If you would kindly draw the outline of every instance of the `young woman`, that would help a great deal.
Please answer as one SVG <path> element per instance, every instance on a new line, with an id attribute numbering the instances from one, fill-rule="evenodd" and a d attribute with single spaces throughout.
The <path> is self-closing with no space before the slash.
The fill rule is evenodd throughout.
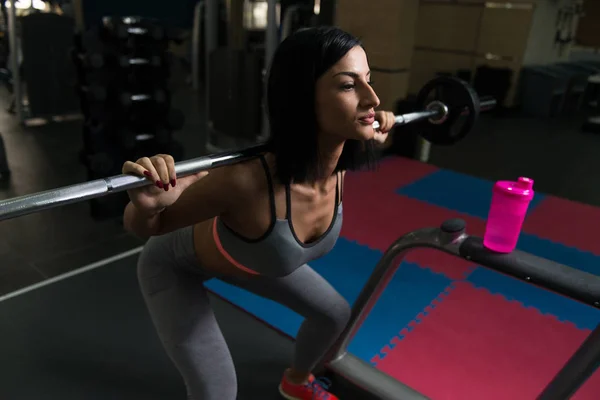
<path id="1" fill-rule="evenodd" d="M 124 164 L 122 173 L 144 175 L 155 184 L 130 191 L 130 202 L 124 212 L 125 227 L 141 237 L 150 237 L 139 258 L 138 275 L 141 288 L 154 324 L 168 354 L 182 375 L 191 400 L 235 400 L 237 394 L 236 375 L 230 354 L 212 311 L 203 283 L 208 279 L 217 278 L 284 305 L 305 317 L 296 339 L 295 355 L 290 367 L 284 371 L 279 390 L 283 398 L 297 400 L 311 399 L 332 400 L 337 398 L 317 383 L 311 372 L 345 327 L 350 315 L 349 304 L 337 291 L 307 264 L 333 249 L 341 229 L 344 172 L 373 164 L 373 146 L 384 141 L 394 122 L 393 112 L 373 111 L 380 103 L 371 85 L 369 67 L 365 52 L 356 38 L 336 28 L 321 27 L 299 30 L 279 45 L 271 64 L 267 92 L 270 133 L 267 152 L 256 159 L 177 179 L 172 156 L 160 154 Z M 376 119 L 382 126 L 376 133 L 371 125 Z"/>

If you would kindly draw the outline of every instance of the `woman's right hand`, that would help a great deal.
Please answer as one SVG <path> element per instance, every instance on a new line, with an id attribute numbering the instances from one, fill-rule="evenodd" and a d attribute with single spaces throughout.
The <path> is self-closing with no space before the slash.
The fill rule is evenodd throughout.
<path id="1" fill-rule="evenodd" d="M 145 177 L 153 184 L 129 190 L 128 194 L 131 201 L 137 209 L 151 215 L 158 213 L 175 202 L 183 191 L 190 185 L 208 174 L 206 171 L 179 178 L 177 178 L 175 170 L 175 163 L 172 156 L 165 154 L 158 154 L 151 157 L 145 157 L 138 159 L 136 162 L 126 161 L 122 168 L 122 174 L 131 174 Z"/>

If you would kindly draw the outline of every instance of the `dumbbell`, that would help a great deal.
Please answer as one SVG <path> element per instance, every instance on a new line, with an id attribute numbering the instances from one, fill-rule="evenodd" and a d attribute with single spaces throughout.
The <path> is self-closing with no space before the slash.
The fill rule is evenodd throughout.
<path id="1" fill-rule="evenodd" d="M 130 38 L 132 36 L 144 36 L 156 40 L 166 39 L 165 31 L 162 27 L 151 24 L 137 17 L 126 17 L 122 18 L 104 17 L 103 20 L 103 25 L 104 29 L 112 34 L 118 39 L 122 40 Z"/>
<path id="2" fill-rule="evenodd" d="M 123 68 L 135 66 L 144 66 L 159 67 L 163 65 L 162 60 L 160 56 L 153 56 L 149 58 L 139 57 L 127 57 L 123 56 L 118 58 L 118 65 Z"/>
<path id="3" fill-rule="evenodd" d="M 157 128 L 154 133 L 138 133 L 128 129 L 124 129 L 119 132 L 119 142 L 125 149 L 130 150 L 136 147 L 136 143 L 153 139 L 160 145 L 166 145 L 170 140 L 171 136 L 171 132 L 164 128 Z"/>
<path id="4" fill-rule="evenodd" d="M 119 100 L 122 106 L 127 107 L 131 106 L 133 103 L 149 101 L 153 101 L 158 104 L 162 104 L 166 103 L 168 96 L 164 90 L 160 90 L 160 89 L 151 94 L 145 93 L 139 93 L 133 94 L 128 92 L 124 92 L 119 96 Z M 107 100 L 108 96 L 106 88 L 98 85 L 92 84 L 93 85 L 83 86 L 79 89 L 89 101 L 98 102 L 103 102 Z"/>
<path id="5" fill-rule="evenodd" d="M 104 28 L 110 30 L 118 39 L 126 39 L 132 36 L 148 36 L 153 39 L 158 40 L 164 39 L 173 41 L 179 44 L 183 42 L 184 31 L 182 29 L 166 26 L 156 25 L 160 22 L 156 19 L 133 17 L 116 18 L 106 17 L 103 20 Z"/>
<path id="6" fill-rule="evenodd" d="M 116 59 L 116 65 L 121 68 L 128 68 L 134 66 L 143 66 L 158 67 L 162 66 L 162 60 L 160 56 L 153 56 L 148 58 L 138 57 L 118 56 Z M 93 53 L 89 54 L 79 54 L 78 57 L 81 63 L 88 67 L 95 69 L 100 69 L 110 64 L 110 57 L 97 53 Z"/>
<path id="7" fill-rule="evenodd" d="M 168 99 L 168 94 L 163 90 L 158 89 L 153 93 L 140 93 L 134 94 L 127 92 L 123 92 L 119 97 L 120 102 L 124 107 L 128 107 L 135 103 L 145 102 L 149 101 L 153 101 L 158 104 L 165 104 Z"/>

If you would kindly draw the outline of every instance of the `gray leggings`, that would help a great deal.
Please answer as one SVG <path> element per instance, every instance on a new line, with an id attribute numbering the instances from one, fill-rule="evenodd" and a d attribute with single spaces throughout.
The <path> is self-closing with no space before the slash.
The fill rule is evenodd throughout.
<path id="1" fill-rule="evenodd" d="M 153 237 L 146 244 L 138 260 L 138 278 L 143 296 L 158 334 L 167 353 L 182 376 L 188 392 L 188 399 L 201 400 L 235 400 L 237 395 L 237 381 L 233 361 L 210 305 L 204 282 L 215 277 L 200 267 L 194 252 L 192 227 L 188 227 L 165 235 Z M 350 315 L 350 307 L 346 300 L 323 278 L 306 264 L 289 275 L 278 278 L 255 276 L 246 279 L 218 277 L 224 281 L 281 304 L 306 317 L 296 337 L 295 353 L 291 366 L 300 371 L 311 371 L 337 338 L 346 325 Z"/>

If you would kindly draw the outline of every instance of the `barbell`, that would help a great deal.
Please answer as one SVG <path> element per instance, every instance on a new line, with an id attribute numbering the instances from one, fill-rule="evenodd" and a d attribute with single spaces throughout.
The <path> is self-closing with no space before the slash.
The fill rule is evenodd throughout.
<path id="1" fill-rule="evenodd" d="M 433 144 L 450 145 L 465 137 L 472 129 L 480 112 L 491 109 L 497 104 L 493 98 L 480 99 L 473 89 L 465 82 L 457 78 L 444 76 L 436 78 L 426 84 L 417 96 L 417 102 L 423 110 L 395 116 L 396 126 L 423 122 L 418 134 Z M 109 177 L 8 199 L 0 202 L 0 221 L 18 217 L 65 205 L 88 200 L 152 184 L 144 177 L 122 174 Z M 190 175 L 203 171 L 252 159 L 266 151 L 266 144 L 260 144 L 248 148 L 209 155 L 175 163 L 177 177 Z M 373 125 L 374 129 L 378 129 L 379 125 L 376 121 Z M 464 118 L 461 125 L 460 118 Z"/>

